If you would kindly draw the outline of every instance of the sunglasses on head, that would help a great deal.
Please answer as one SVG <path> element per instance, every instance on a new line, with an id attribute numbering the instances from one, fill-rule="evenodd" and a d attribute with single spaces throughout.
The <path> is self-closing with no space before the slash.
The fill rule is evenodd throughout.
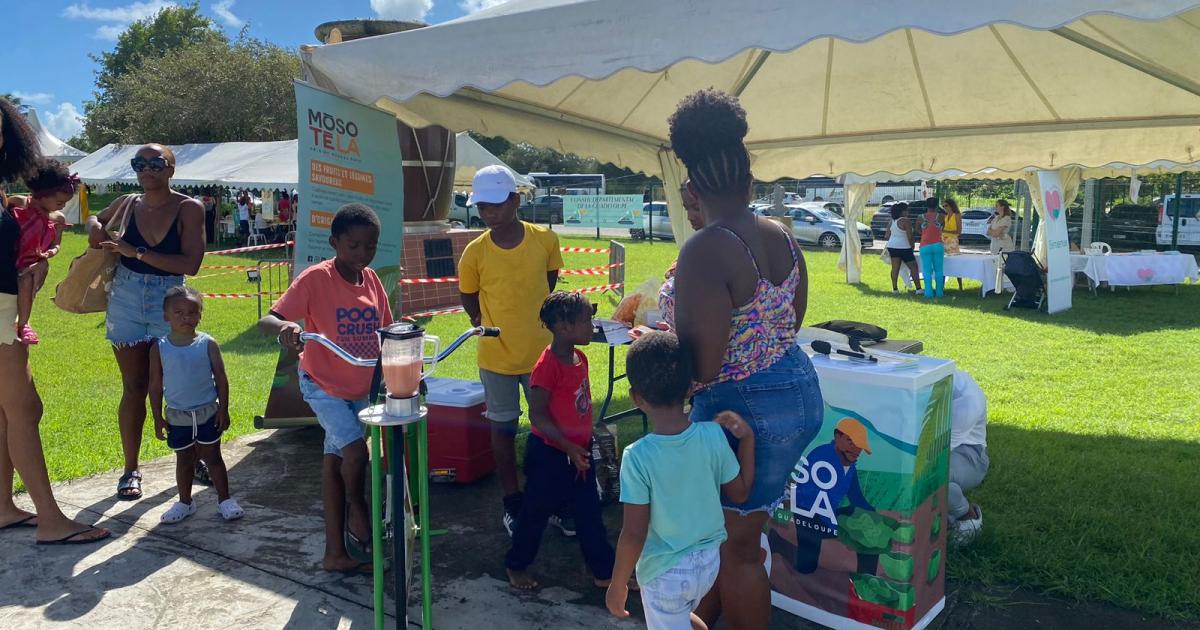
<path id="1" fill-rule="evenodd" d="M 135 172 L 140 173 L 148 168 L 155 172 L 161 172 L 170 166 L 166 158 L 160 156 L 148 160 L 141 157 L 136 157 L 130 160 L 131 169 Z"/>

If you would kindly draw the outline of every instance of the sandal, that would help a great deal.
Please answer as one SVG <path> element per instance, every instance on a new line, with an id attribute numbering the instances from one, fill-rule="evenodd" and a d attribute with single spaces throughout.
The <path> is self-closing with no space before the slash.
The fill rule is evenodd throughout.
<path id="1" fill-rule="evenodd" d="M 126 472 L 120 477 L 117 487 L 117 499 L 125 501 L 133 501 L 142 498 L 142 490 L 141 486 L 142 478 L 140 471 L 135 470 Z"/>
<path id="2" fill-rule="evenodd" d="M 37 345 L 40 340 L 33 328 L 26 324 L 19 328 L 18 332 L 18 336 L 22 344 L 29 345 Z"/>
<path id="3" fill-rule="evenodd" d="M 171 524 L 181 522 L 195 513 L 197 509 L 195 501 L 190 504 L 186 504 L 182 502 L 177 502 L 161 516 L 160 520 L 162 523 Z"/>
<path id="4" fill-rule="evenodd" d="M 242 518 L 245 514 L 244 510 L 234 499 L 230 498 L 223 501 L 218 504 L 218 510 L 223 519 L 227 521 L 232 521 Z"/>
<path id="5" fill-rule="evenodd" d="M 86 529 L 56 540 L 37 540 L 35 545 L 76 545 L 89 544 L 101 541 L 111 537 L 111 531 L 93 526 Z M 79 537 L 92 532 L 102 532 L 102 534 L 93 538 L 81 538 Z"/>
<path id="6" fill-rule="evenodd" d="M 195 482 L 208 487 L 213 486 L 213 482 L 207 465 L 201 460 L 197 460 L 194 472 L 194 478 Z"/>

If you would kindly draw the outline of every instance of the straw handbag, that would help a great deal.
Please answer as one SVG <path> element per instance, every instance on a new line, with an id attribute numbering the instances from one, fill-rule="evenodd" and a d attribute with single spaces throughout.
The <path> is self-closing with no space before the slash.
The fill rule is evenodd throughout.
<path id="1" fill-rule="evenodd" d="M 107 309 L 108 291 L 121 254 L 115 252 L 90 247 L 73 260 L 65 277 L 56 287 L 53 301 L 60 309 L 72 313 L 88 313 L 103 312 Z M 109 233 L 116 238 L 123 236 L 136 195 L 126 195 L 120 199 L 121 206 L 114 212 L 114 220 L 119 216 L 119 230 Z"/>

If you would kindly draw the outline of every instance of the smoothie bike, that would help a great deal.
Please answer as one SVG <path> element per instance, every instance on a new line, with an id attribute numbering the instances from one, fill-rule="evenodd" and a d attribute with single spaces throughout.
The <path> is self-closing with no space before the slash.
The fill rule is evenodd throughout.
<path id="1" fill-rule="evenodd" d="M 380 360 L 356 357 L 320 334 L 304 332 L 300 334 L 301 341 L 320 343 L 350 365 L 376 368 L 374 383 L 379 383 L 380 372 L 386 395 L 382 404 L 374 404 L 359 413 L 359 421 L 370 429 L 370 457 L 374 628 L 380 630 L 384 628 L 385 615 L 384 600 L 385 540 L 391 540 L 396 628 L 408 629 L 407 601 L 412 538 L 414 530 L 421 549 L 422 628 L 432 629 L 432 591 L 430 549 L 427 410 L 421 403 L 423 379 L 431 375 L 439 362 L 445 359 L 470 338 L 500 336 L 499 328 L 477 327 L 467 330 L 444 349 L 440 349 L 440 340 L 413 323 L 398 322 L 377 330 L 380 341 Z M 411 521 L 410 501 L 406 495 L 407 480 L 403 434 L 415 424 L 416 440 L 414 463 L 419 510 L 415 526 Z M 381 433 L 387 437 L 389 469 L 386 481 L 382 480 Z M 426 356 L 425 348 L 432 345 L 432 352 Z M 372 402 L 378 390 L 373 387 Z"/>

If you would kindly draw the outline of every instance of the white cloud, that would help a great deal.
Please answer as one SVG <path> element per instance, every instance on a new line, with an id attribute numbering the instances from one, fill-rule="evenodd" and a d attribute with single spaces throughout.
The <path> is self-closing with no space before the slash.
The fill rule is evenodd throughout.
<path id="1" fill-rule="evenodd" d="M 95 33 L 95 38 L 112 41 L 117 41 L 122 33 L 128 28 L 128 24 L 116 24 L 112 25 L 105 25 L 98 27 Z"/>
<path id="2" fill-rule="evenodd" d="M 379 18 L 403 20 L 423 20 L 433 6 L 433 0 L 370 0 L 370 6 Z"/>
<path id="3" fill-rule="evenodd" d="M 226 26 L 233 28 L 241 28 L 246 22 L 231 11 L 232 6 L 235 4 L 235 0 L 221 0 L 213 6 L 212 10 Z"/>
<path id="4" fill-rule="evenodd" d="M 467 13 L 473 13 L 500 5 L 505 3 L 508 0 L 463 0 L 459 2 L 459 7 Z"/>
<path id="5" fill-rule="evenodd" d="M 62 15 L 68 19 L 86 20 L 107 23 L 98 26 L 95 35 L 98 39 L 116 40 L 130 23 L 155 15 L 164 8 L 178 6 L 176 2 L 165 0 L 148 0 L 131 3 L 123 6 L 100 8 L 91 7 L 87 2 L 69 5 L 63 10 Z"/>
<path id="6" fill-rule="evenodd" d="M 35 93 L 28 93 L 20 91 L 15 91 L 11 93 L 20 99 L 24 105 L 40 106 L 47 105 L 53 100 L 53 94 L 39 92 Z"/>
<path id="7" fill-rule="evenodd" d="M 74 104 L 70 102 L 59 103 L 57 110 L 48 111 L 41 114 L 42 119 L 47 129 L 60 138 L 66 140 L 78 134 L 84 126 L 84 118 Z"/>

